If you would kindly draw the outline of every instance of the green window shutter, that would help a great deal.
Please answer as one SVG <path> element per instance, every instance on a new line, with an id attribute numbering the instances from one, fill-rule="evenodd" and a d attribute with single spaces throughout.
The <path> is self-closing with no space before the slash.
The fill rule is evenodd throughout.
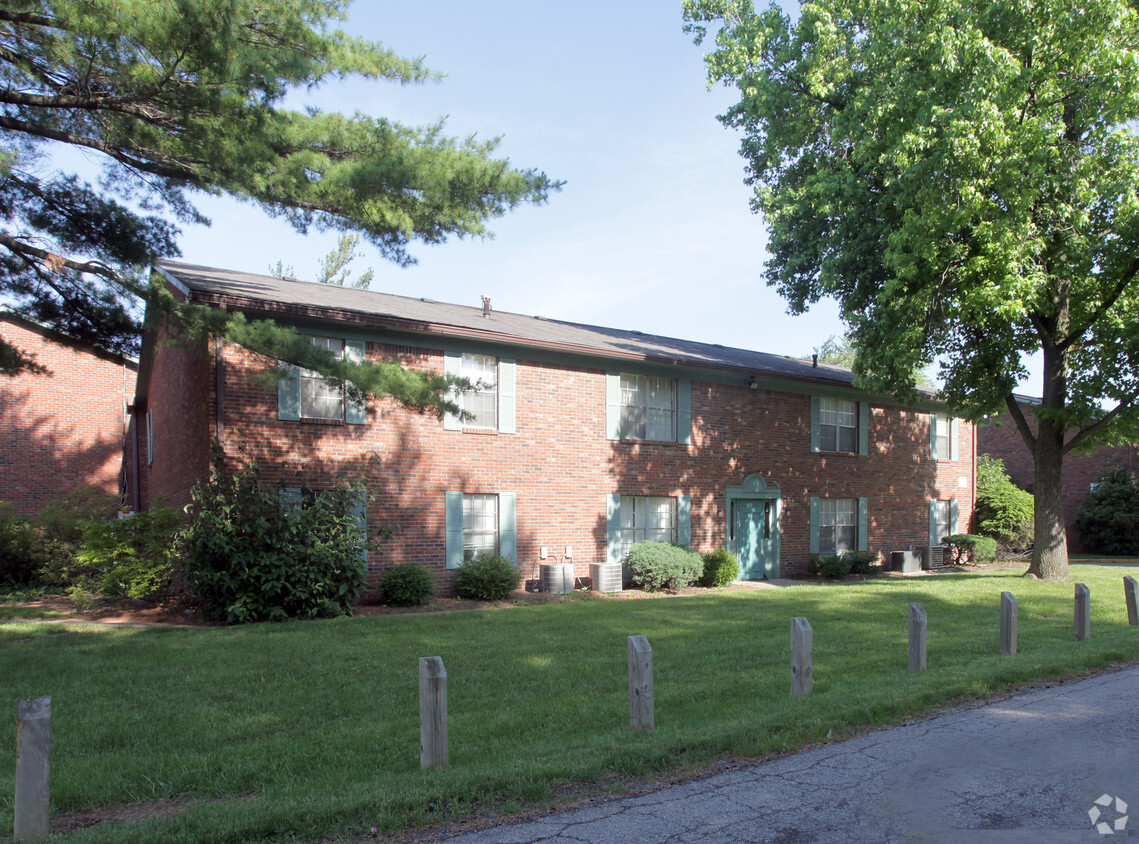
<path id="1" fill-rule="evenodd" d="M 499 554 L 517 564 L 516 499 L 516 493 L 499 493 Z"/>
<path id="2" fill-rule="evenodd" d="M 620 494 L 609 494 L 606 498 L 606 535 L 607 555 L 606 559 L 608 563 L 621 563 L 620 519 L 621 499 Z"/>
<path id="3" fill-rule="evenodd" d="M 810 448 L 811 452 L 816 453 L 820 451 L 820 434 L 819 430 L 820 422 L 820 401 L 818 396 L 812 395 L 810 398 Z"/>
<path id="4" fill-rule="evenodd" d="M 298 487 L 284 488 L 279 490 L 279 502 L 281 511 L 290 515 L 296 514 L 301 508 L 302 504 L 301 489 Z"/>
<path id="5" fill-rule="evenodd" d="M 819 554 L 819 499 L 816 497 L 810 497 L 810 522 L 809 547 L 809 554 Z"/>
<path id="6" fill-rule="evenodd" d="M 620 440 L 620 374 L 616 372 L 606 372 L 606 423 L 607 439 L 612 440 Z"/>
<path id="7" fill-rule="evenodd" d="M 692 423 L 691 416 L 691 381 L 687 379 L 678 379 L 677 384 L 677 442 L 681 444 L 690 444 Z"/>
<path id="8" fill-rule="evenodd" d="M 951 453 L 949 459 L 955 461 L 959 461 L 959 443 L 958 436 L 959 420 L 954 417 L 949 417 L 950 439 L 950 449 Z"/>
<path id="9" fill-rule="evenodd" d="M 360 554 L 360 560 L 366 565 L 368 560 L 367 507 L 367 496 L 364 493 L 354 498 L 349 509 L 349 514 L 363 535 L 364 541 L 361 547 Z"/>
<path id="10" fill-rule="evenodd" d="M 445 491 L 445 520 L 446 568 L 451 569 L 457 568 L 463 562 L 463 493 L 456 491 Z"/>
<path id="11" fill-rule="evenodd" d="M 444 355 L 444 376 L 461 377 L 462 359 L 461 354 L 447 351 Z M 443 426 L 445 430 L 462 430 L 462 421 L 459 415 L 452 413 L 444 413 Z M 447 393 L 447 399 L 461 406 L 461 394 L 457 388 L 450 388 Z M 461 558 L 461 542 L 460 544 L 460 560 Z"/>
<path id="12" fill-rule="evenodd" d="M 862 456 L 868 456 L 869 450 L 869 403 L 865 402 L 858 402 L 859 416 L 859 430 L 858 434 L 859 438 L 859 454 Z"/>
<path id="13" fill-rule="evenodd" d="M 677 495 L 677 540 L 679 544 L 686 545 L 691 545 L 691 496 L 686 494 Z"/>
<path id="14" fill-rule="evenodd" d="M 955 536 L 958 532 L 958 523 L 959 507 L 957 499 L 950 499 L 949 526 L 949 533 Z"/>
<path id="15" fill-rule="evenodd" d="M 863 552 L 868 550 L 868 499 L 859 497 L 857 504 L 857 511 L 858 523 L 857 550 Z"/>
<path id="16" fill-rule="evenodd" d="M 346 417 L 345 421 L 349 424 L 365 424 L 367 420 L 366 407 L 366 399 L 354 400 L 346 396 Z M 364 363 L 366 356 L 366 348 L 365 341 L 359 340 L 345 340 L 345 354 L 347 361 L 355 363 Z"/>
<path id="17" fill-rule="evenodd" d="M 930 452 L 930 459 L 935 461 L 939 459 L 937 447 L 937 420 L 938 416 L 936 412 L 931 410 L 929 420 Z"/>
<path id="18" fill-rule="evenodd" d="M 516 433 L 516 361 L 508 359 L 499 359 L 498 366 L 498 381 L 497 385 L 499 406 L 498 421 L 498 429 L 500 433 Z"/>
<path id="19" fill-rule="evenodd" d="M 929 500 L 929 545 L 935 545 L 940 544 L 940 538 L 936 536 L 937 530 L 936 516 L 937 500 Z"/>
<path id="20" fill-rule="evenodd" d="M 281 376 L 278 382 L 278 419 L 288 421 L 300 421 L 300 391 L 299 368 L 284 361 L 279 361 L 279 368 Z"/>

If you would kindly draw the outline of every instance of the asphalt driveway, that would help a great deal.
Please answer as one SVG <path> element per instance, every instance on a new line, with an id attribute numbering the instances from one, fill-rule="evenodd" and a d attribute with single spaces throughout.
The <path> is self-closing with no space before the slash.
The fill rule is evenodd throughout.
<path id="1" fill-rule="evenodd" d="M 822 747 L 655 792 L 456 836 L 447 840 L 469 844 L 522 844 L 526 842 L 705 842 L 712 844 L 750 842 L 1063 842 L 1132 840 L 1139 824 L 1139 665 L 1063 684 Z"/>

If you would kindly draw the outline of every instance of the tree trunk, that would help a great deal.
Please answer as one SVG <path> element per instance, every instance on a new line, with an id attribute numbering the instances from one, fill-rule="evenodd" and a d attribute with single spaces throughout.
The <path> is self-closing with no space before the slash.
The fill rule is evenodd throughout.
<path id="1" fill-rule="evenodd" d="M 1027 573 L 1048 581 L 1063 581 L 1068 579 L 1068 559 L 1064 507 L 1062 495 L 1062 469 L 1065 426 L 1062 421 L 1067 397 L 1066 377 L 1068 364 L 1067 353 L 1047 339 L 1043 344 L 1044 360 L 1043 387 L 1034 452 L 1035 473 L 1034 496 L 1034 541 L 1031 565 Z"/>

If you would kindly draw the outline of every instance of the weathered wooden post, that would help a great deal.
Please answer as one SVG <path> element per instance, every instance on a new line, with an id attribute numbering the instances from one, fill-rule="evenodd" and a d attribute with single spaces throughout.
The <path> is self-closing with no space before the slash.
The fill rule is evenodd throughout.
<path id="1" fill-rule="evenodd" d="M 51 697 L 39 697 L 17 700 L 17 738 L 14 819 L 13 833 L 16 840 L 46 838 L 50 833 L 49 773 Z"/>
<path id="2" fill-rule="evenodd" d="M 1087 640 L 1090 636 L 1090 590 L 1084 583 L 1076 583 L 1075 590 L 1074 631 L 1076 640 Z"/>
<path id="3" fill-rule="evenodd" d="M 927 659 L 927 614 L 919 603 L 909 603 L 909 646 L 908 659 L 909 673 L 920 673 L 926 671 Z"/>
<path id="4" fill-rule="evenodd" d="M 807 619 L 802 617 L 792 617 L 791 622 L 791 697 L 805 697 L 811 693 L 813 678 L 813 630 Z"/>
<path id="5" fill-rule="evenodd" d="M 1128 614 L 1129 626 L 1139 626 L 1139 584 L 1133 576 L 1125 576 L 1123 579 Z"/>
<path id="6" fill-rule="evenodd" d="M 448 765 L 447 674 L 441 657 L 425 657 L 419 659 L 419 689 L 421 732 L 421 767 L 426 768 Z"/>
<path id="7" fill-rule="evenodd" d="M 1018 629 L 1018 602 L 1010 592 L 1001 592 L 1000 627 L 1000 654 L 1005 655 L 1015 655 L 1017 651 Z"/>
<path id="8" fill-rule="evenodd" d="M 655 729 L 654 690 L 652 651 L 650 644 L 644 635 L 628 636 L 627 644 L 630 726 L 632 730 Z"/>

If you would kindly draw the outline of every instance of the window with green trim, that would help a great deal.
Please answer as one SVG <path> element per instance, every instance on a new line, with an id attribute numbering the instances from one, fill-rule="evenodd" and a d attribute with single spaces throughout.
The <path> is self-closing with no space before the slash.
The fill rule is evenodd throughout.
<path id="1" fill-rule="evenodd" d="M 343 386 L 330 386 L 321 373 L 311 370 L 299 368 L 300 390 L 300 414 L 302 418 L 323 419 L 344 419 L 345 398 Z M 344 358 L 345 340 L 338 338 L 305 335 L 315 346 L 326 350 L 339 360 Z"/>
<path id="2" fill-rule="evenodd" d="M 677 501 L 675 497 L 652 496 L 620 496 L 620 551 L 622 559 L 635 544 L 646 541 L 671 542 L 677 541 Z"/>
<path id="3" fill-rule="evenodd" d="M 839 398 L 819 397 L 819 435 L 821 451 L 853 453 L 858 452 L 858 415 L 856 402 Z"/>
<path id="4" fill-rule="evenodd" d="M 463 496 L 463 559 L 470 559 L 482 551 L 498 552 L 499 523 L 498 512 L 498 495 L 468 494 Z"/>
<path id="5" fill-rule="evenodd" d="M 858 514 L 857 501 L 853 499 L 820 499 L 818 513 L 819 519 L 818 530 L 819 554 L 836 554 L 855 551 L 858 546 Z"/>
<path id="6" fill-rule="evenodd" d="M 951 504 L 951 500 L 934 500 L 931 507 L 932 517 L 932 525 L 934 529 L 935 544 L 940 544 L 946 536 L 952 535 Z"/>
<path id="7" fill-rule="evenodd" d="M 495 356 L 463 353 L 461 364 L 461 375 L 469 381 L 472 386 L 461 393 L 461 408 L 471 417 L 463 421 L 465 426 L 474 428 L 497 429 L 498 401 L 498 360 Z"/>
<path id="8" fill-rule="evenodd" d="M 676 379 L 622 373 L 620 377 L 620 435 L 622 439 L 637 439 L 663 441 L 676 441 Z"/>

